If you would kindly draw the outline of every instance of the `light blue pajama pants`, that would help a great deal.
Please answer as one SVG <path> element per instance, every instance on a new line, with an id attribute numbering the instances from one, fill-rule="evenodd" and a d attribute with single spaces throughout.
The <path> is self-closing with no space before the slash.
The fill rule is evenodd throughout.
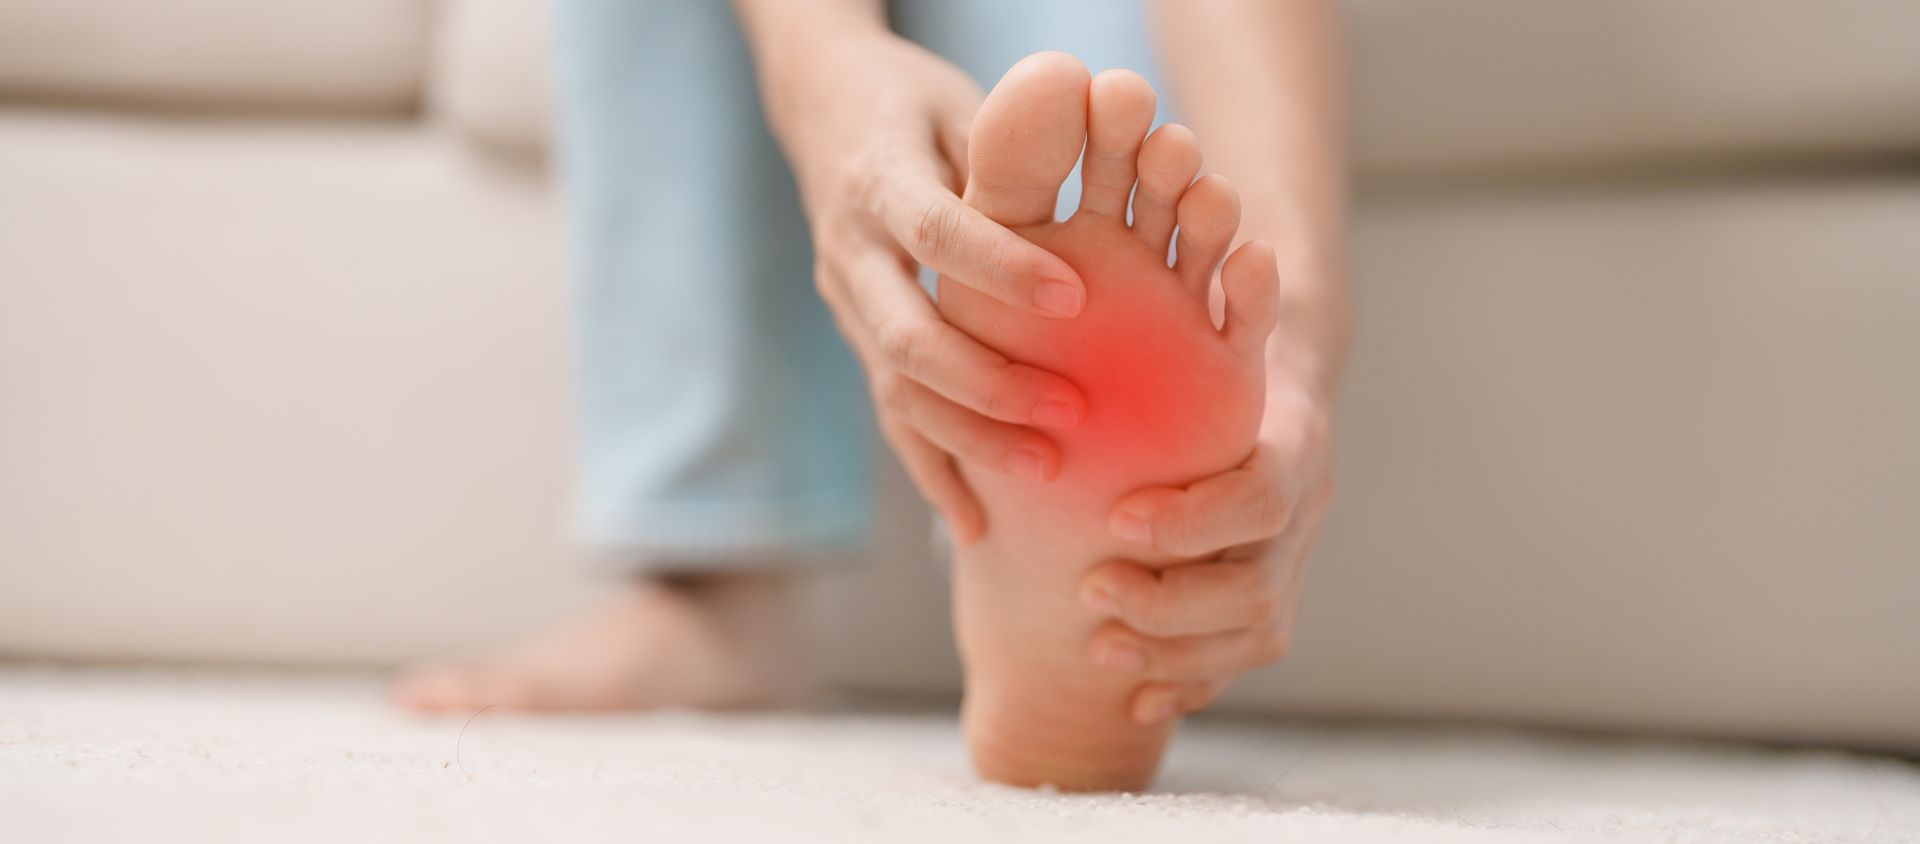
<path id="1" fill-rule="evenodd" d="M 561 83 L 560 158 L 570 214 L 578 410 L 577 525 L 585 542 L 641 566 L 659 569 L 759 564 L 791 557 L 759 552 L 856 544 L 866 532 L 875 434 L 862 376 L 814 290 L 807 232 L 790 174 L 762 119 L 752 67 L 728 3 L 717 0 L 559 0 L 557 53 Z M 1154 79 L 1142 12 L 1135 3 L 1094 0 L 903 0 L 892 8 L 894 30 L 956 63 L 989 88 L 1018 58 L 1048 48 L 1071 52 L 1095 70 L 1126 66 Z M 1063 191 L 1063 209 L 1078 201 L 1077 175 Z"/>

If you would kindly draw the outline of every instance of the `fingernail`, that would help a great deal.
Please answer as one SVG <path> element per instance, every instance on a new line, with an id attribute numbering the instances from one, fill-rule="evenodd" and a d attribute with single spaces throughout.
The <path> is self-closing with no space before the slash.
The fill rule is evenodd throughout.
<path id="1" fill-rule="evenodd" d="M 1046 481 L 1046 463 L 1042 455 L 1036 451 L 1026 448 L 1017 448 L 1007 454 L 1004 460 L 1004 467 L 1009 473 L 1036 481 Z"/>
<path id="2" fill-rule="evenodd" d="M 1033 304 L 1041 310 L 1058 317 L 1073 317 L 1081 312 L 1084 300 L 1083 292 L 1076 286 L 1063 281 L 1045 278 L 1035 289 L 1033 296 Z"/>
<path id="3" fill-rule="evenodd" d="M 1136 646 L 1127 642 L 1111 642 L 1101 649 L 1098 655 L 1098 662 L 1108 667 L 1131 671 L 1139 671 L 1145 669 L 1145 658 L 1143 652 Z"/>
<path id="4" fill-rule="evenodd" d="M 1143 515 L 1129 510 L 1116 511 L 1110 520 L 1110 530 L 1113 535 L 1125 541 L 1145 545 L 1151 544 L 1152 538 L 1150 525 Z"/>
<path id="5" fill-rule="evenodd" d="M 1065 400 L 1043 400 L 1033 408 L 1031 418 L 1034 424 L 1061 430 L 1072 430 L 1080 424 L 1080 414 L 1074 405 Z"/>
<path id="6" fill-rule="evenodd" d="M 1102 614 L 1113 616 L 1119 614 L 1119 608 L 1111 593 L 1101 587 L 1090 587 L 1082 592 L 1081 599 L 1084 606 Z"/>

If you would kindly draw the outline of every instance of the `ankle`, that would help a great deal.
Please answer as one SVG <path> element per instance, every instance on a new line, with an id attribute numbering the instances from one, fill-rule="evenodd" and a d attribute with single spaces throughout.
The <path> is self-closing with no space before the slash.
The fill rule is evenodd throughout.
<path id="1" fill-rule="evenodd" d="M 789 570 L 683 572 L 639 578 L 639 593 L 675 602 L 691 610 L 710 633 L 715 665 L 727 665 L 739 674 L 732 683 L 743 690 L 744 702 L 758 705 L 795 703 L 810 697 L 813 687 L 801 623 L 799 576 Z"/>

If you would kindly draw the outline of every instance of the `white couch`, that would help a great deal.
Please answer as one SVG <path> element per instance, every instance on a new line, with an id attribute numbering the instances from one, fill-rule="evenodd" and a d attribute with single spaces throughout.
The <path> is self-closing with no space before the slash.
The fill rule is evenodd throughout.
<path id="1" fill-rule="evenodd" d="M 1474 719 L 1718 734 L 1920 750 L 1920 568 L 1913 530 L 1920 505 L 1920 168 L 1920 8 L 1863 0 L 1580 0 L 1356 0 L 1348 5 L 1356 64 L 1360 342 L 1340 425 L 1340 498 L 1317 556 L 1296 649 L 1281 667 L 1242 680 L 1225 705 L 1269 711 Z M 384 664 L 506 637 L 594 600 L 609 584 L 587 578 L 565 536 L 567 395 L 559 208 L 541 162 L 547 142 L 540 9 L 532 0 L 172 0 L 0 0 L 0 652 L 26 656 Z M 865 567 L 823 580 L 823 669 L 844 685 L 947 694 L 957 686 L 939 571 L 913 507 L 894 504 Z"/>

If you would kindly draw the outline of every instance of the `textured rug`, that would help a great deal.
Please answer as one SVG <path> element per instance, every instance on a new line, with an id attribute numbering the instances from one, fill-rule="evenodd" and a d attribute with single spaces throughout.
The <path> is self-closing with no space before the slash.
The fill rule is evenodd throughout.
<path id="1" fill-rule="evenodd" d="M 1920 841 L 1920 770 L 1909 762 L 1843 753 L 1676 741 L 1605 739 L 1490 729 L 1387 727 L 1199 719 L 1185 727 L 1160 781 L 1152 793 L 1079 796 L 996 787 L 970 776 L 950 712 L 871 710 L 724 716 L 678 713 L 538 719 L 489 711 L 469 718 L 413 719 L 386 710 L 373 675 L 14 665 L 0 668 L 0 841 L 623 841 L 1091 841 L 1097 842 L 1654 841 Z"/>

